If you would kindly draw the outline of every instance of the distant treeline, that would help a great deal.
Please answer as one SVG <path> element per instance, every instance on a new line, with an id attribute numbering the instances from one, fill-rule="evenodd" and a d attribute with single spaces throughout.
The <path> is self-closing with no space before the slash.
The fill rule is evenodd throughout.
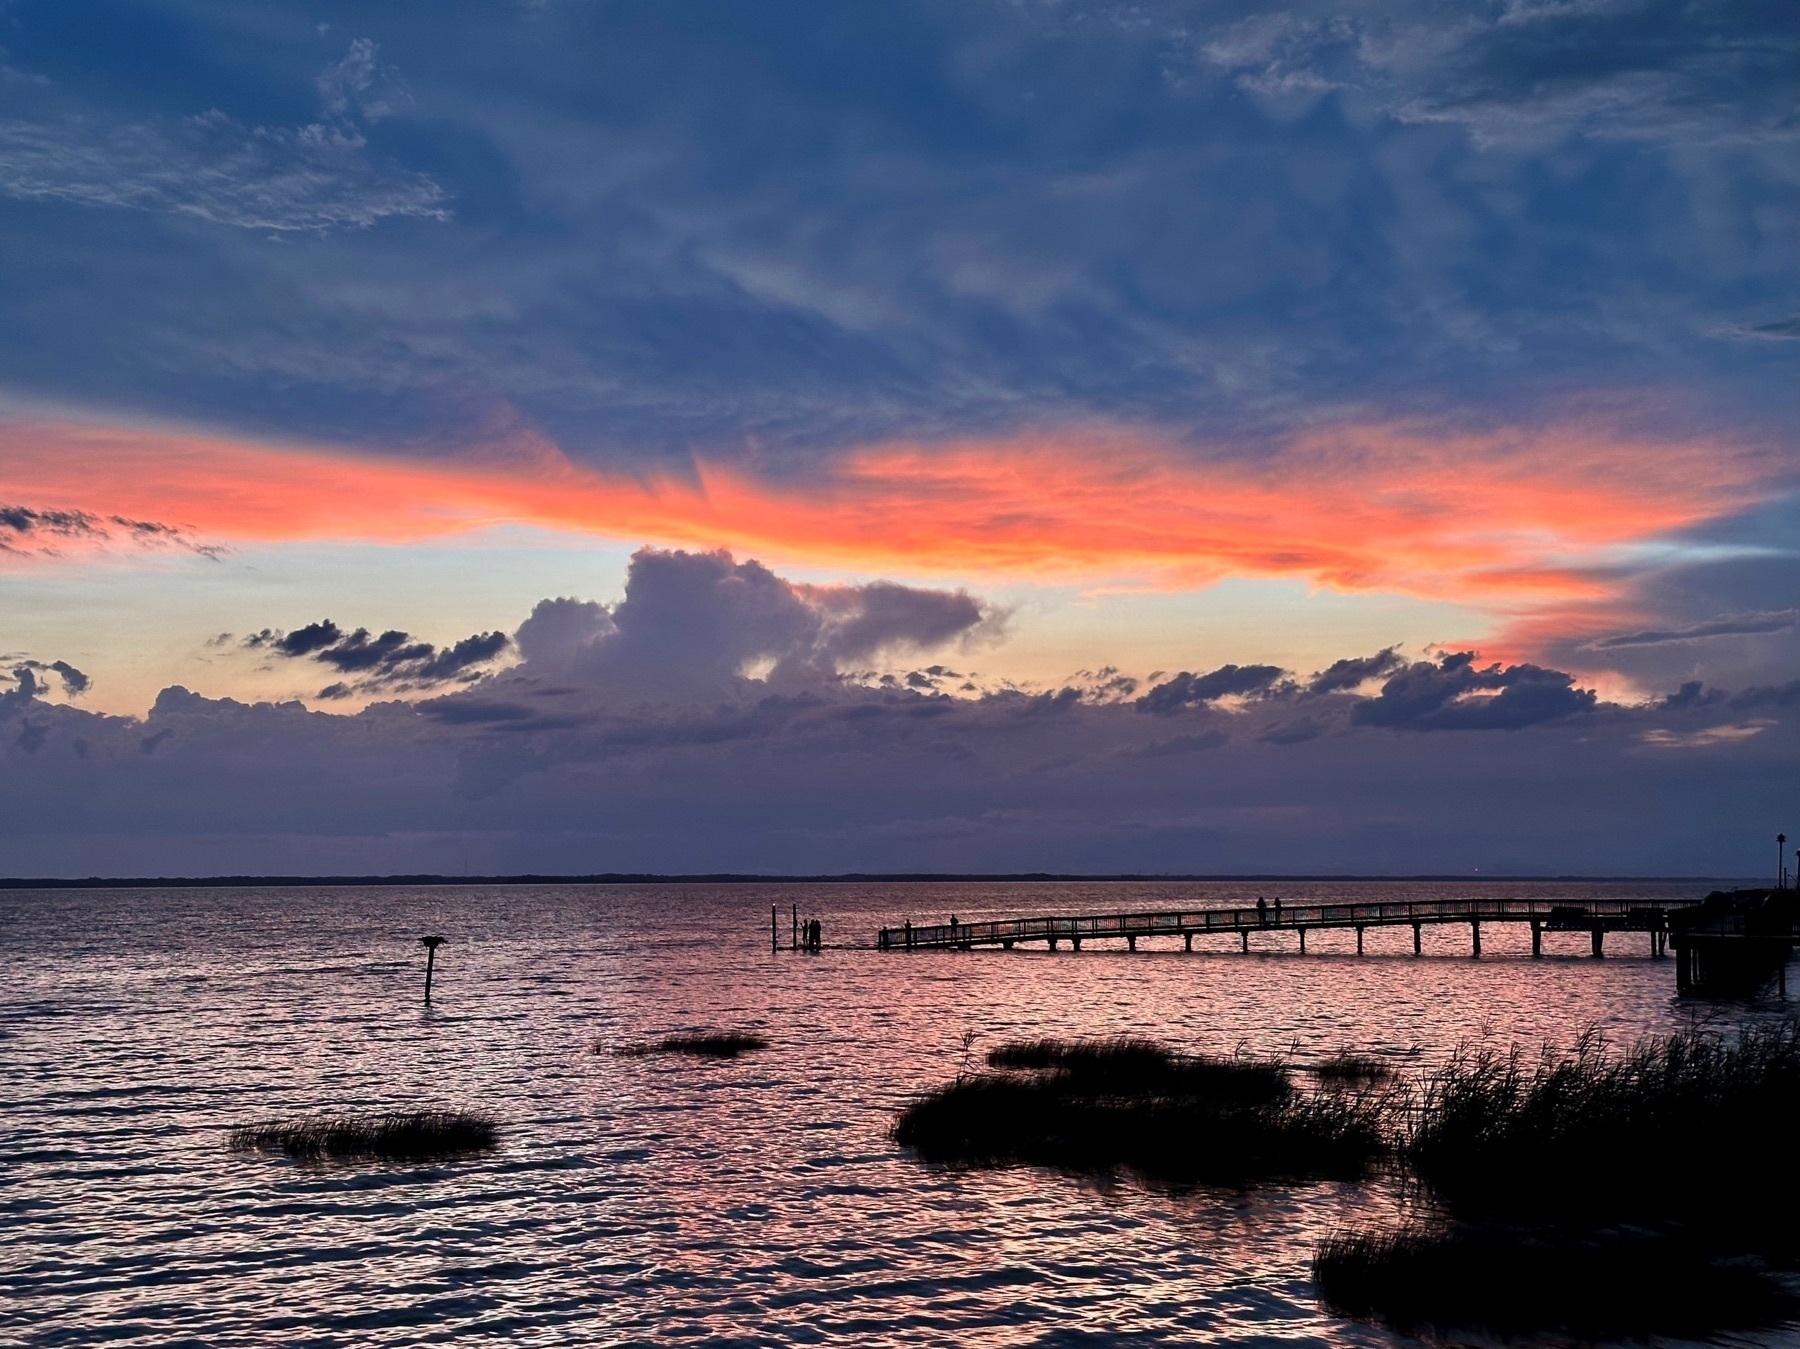
<path id="1" fill-rule="evenodd" d="M 1434 874 L 1387 875 L 1357 874 L 1048 873 L 983 873 L 919 872 L 800 874 L 722 872 L 685 874 L 637 873 L 473 875 L 413 874 L 381 875 L 243 875 L 191 877 L 0 878 L 0 889 L 412 886 L 690 884 L 811 884 L 874 882 L 969 883 L 1046 882 L 1176 882 L 1305 884 L 1324 882 L 1422 882 L 1467 884 L 1473 882 L 1613 882 L 1714 884 L 1731 878 L 1704 876 L 1509 875 Z"/>

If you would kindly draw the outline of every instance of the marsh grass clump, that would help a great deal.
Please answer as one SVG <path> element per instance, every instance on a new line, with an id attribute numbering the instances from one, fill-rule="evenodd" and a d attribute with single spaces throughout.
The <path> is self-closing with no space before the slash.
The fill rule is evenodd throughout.
<path id="1" fill-rule="evenodd" d="M 1477 1329 L 1512 1336 L 1559 1329 L 1585 1338 L 1702 1337 L 1719 1331 L 1772 1326 L 1796 1313 L 1796 1300 L 1765 1268 L 1727 1259 L 1666 1234 L 1618 1230 L 1573 1232 L 1506 1225 L 1412 1224 L 1329 1237 L 1316 1251 L 1313 1273 L 1325 1306 L 1335 1314 L 1383 1322 L 1401 1333 Z"/>
<path id="2" fill-rule="evenodd" d="M 1743 1030 L 1733 1041 L 1693 1030 L 1642 1043 L 1625 1052 L 1611 1052 L 1594 1032 L 1582 1037 L 1572 1050 L 1527 1061 L 1520 1054 L 1468 1049 L 1426 1080 L 1404 1149 L 1411 1168 L 1447 1205 L 1464 1214 L 1491 1212 L 1611 1221 L 1638 1218 L 1728 1223 L 1767 1222 L 1800 1192 L 1789 1156 L 1800 1107 L 1800 1022 L 1791 1020 Z"/>
<path id="3" fill-rule="evenodd" d="M 1385 1082 L 1394 1078 L 1394 1070 L 1382 1060 L 1368 1055 L 1359 1055 L 1346 1048 L 1316 1064 L 1312 1070 L 1322 1082 L 1356 1085 L 1365 1085 Z"/>
<path id="4" fill-rule="evenodd" d="M 719 1059 L 735 1059 L 744 1053 L 768 1048 L 768 1041 L 759 1035 L 733 1032 L 668 1036 L 656 1041 L 633 1044 L 622 1047 L 616 1052 L 623 1057 L 642 1057 L 660 1054 L 676 1054 Z"/>
<path id="5" fill-rule="evenodd" d="M 497 1145 L 500 1130 L 496 1120 L 482 1112 L 442 1109 L 359 1114 L 320 1114 L 237 1127 L 229 1136 L 233 1150 L 278 1151 L 295 1158 L 310 1160 L 368 1158 L 392 1160 L 427 1160 L 487 1151 Z"/>
<path id="6" fill-rule="evenodd" d="M 1287 1067 L 1278 1061 L 1181 1055 L 1153 1042 L 1132 1039 L 1064 1042 L 1045 1040 L 1002 1045 L 987 1056 L 991 1072 L 961 1075 L 946 1087 L 918 1096 L 899 1116 L 893 1137 L 925 1160 L 969 1165 L 1040 1164 L 1091 1173 L 1124 1168 L 1163 1180 L 1235 1183 L 1263 1179 L 1359 1175 L 1384 1148 L 1383 1104 L 1369 1093 L 1306 1094 L 1295 1091 Z"/>

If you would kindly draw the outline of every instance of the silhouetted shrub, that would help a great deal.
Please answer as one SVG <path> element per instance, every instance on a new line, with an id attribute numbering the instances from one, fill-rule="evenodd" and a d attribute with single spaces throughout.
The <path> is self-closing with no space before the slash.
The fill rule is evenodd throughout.
<path id="1" fill-rule="evenodd" d="M 322 1114 L 242 1126 L 233 1130 L 229 1141 L 233 1149 L 279 1151 L 296 1158 L 311 1159 L 366 1157 L 399 1160 L 421 1160 L 489 1150 L 497 1144 L 499 1131 L 496 1121 L 484 1113 L 440 1109 L 361 1114 Z"/>
<path id="2" fill-rule="evenodd" d="M 672 1035 L 657 1041 L 624 1046 L 616 1052 L 622 1057 L 641 1057 L 656 1054 L 677 1054 L 726 1059 L 734 1059 L 743 1053 L 768 1048 L 768 1041 L 759 1035 L 743 1033 L 709 1033 L 693 1035 Z"/>

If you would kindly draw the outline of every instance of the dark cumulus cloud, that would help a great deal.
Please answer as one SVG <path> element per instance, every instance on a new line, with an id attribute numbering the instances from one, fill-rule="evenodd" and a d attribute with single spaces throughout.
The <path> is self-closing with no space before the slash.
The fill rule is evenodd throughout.
<path id="1" fill-rule="evenodd" d="M 1153 714 L 1168 715 L 1190 707 L 1214 703 L 1226 697 L 1253 697 L 1269 695 L 1285 679 L 1287 672 L 1276 666 L 1259 664 L 1247 665 L 1227 664 L 1205 674 L 1182 672 L 1148 690 L 1137 702 L 1138 709 Z"/>
<path id="2" fill-rule="evenodd" d="M 48 685 L 39 677 L 39 673 L 53 673 L 58 677 L 66 694 L 73 699 L 87 692 L 92 685 L 92 678 L 68 662 L 61 660 L 47 662 L 26 658 L 15 662 L 12 671 L 14 686 L 5 696 L 15 696 L 22 702 L 38 698 L 48 690 Z"/>
<path id="3" fill-rule="evenodd" d="M 395 629 L 374 636 L 365 627 L 346 633 L 328 619 L 290 631 L 265 629 L 242 640 L 242 647 L 287 659 L 310 659 L 352 677 L 321 688 L 318 697 L 336 699 L 369 692 L 408 692 L 434 689 L 449 683 L 468 683 L 480 678 L 480 667 L 489 665 L 509 648 L 512 640 L 503 632 L 478 633 L 442 648 Z"/>
<path id="4" fill-rule="evenodd" d="M 29 553 L 55 552 L 61 543 L 78 542 L 95 544 L 118 542 L 141 547 L 173 546 L 214 559 L 223 556 L 225 548 L 196 541 L 189 532 L 175 526 L 112 514 L 103 515 L 81 510 L 40 510 L 17 505 L 0 504 L 0 552 Z"/>
<path id="5" fill-rule="evenodd" d="M 1414 662 L 1385 681 L 1377 697 L 1358 704 L 1352 716 L 1358 724 L 1410 730 L 1515 730 L 1592 711 L 1598 700 L 1594 691 L 1577 688 L 1572 675 L 1530 664 L 1478 667 L 1473 651 L 1443 655 L 1438 661 Z"/>

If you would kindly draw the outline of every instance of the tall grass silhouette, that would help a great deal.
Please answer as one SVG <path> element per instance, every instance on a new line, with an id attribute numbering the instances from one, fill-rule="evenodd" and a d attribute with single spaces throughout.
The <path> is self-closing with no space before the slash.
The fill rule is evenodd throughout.
<path id="1" fill-rule="evenodd" d="M 1791 1224 L 1800 1186 L 1791 1157 L 1800 1105 L 1800 1023 L 1791 1020 L 1742 1030 L 1733 1040 L 1691 1030 L 1615 1051 L 1591 1031 L 1567 1051 L 1527 1055 L 1468 1046 L 1423 1081 L 1415 1098 L 1393 1117 L 1394 1155 L 1441 1210 L 1437 1221 L 1339 1233 L 1318 1246 L 1313 1269 L 1326 1306 L 1343 1314 L 1383 1320 L 1399 1329 L 1478 1326 L 1505 1332 L 1558 1328 L 1582 1335 L 1692 1334 L 1772 1324 L 1800 1310 L 1770 1266 L 1793 1266 L 1800 1244 Z"/>

